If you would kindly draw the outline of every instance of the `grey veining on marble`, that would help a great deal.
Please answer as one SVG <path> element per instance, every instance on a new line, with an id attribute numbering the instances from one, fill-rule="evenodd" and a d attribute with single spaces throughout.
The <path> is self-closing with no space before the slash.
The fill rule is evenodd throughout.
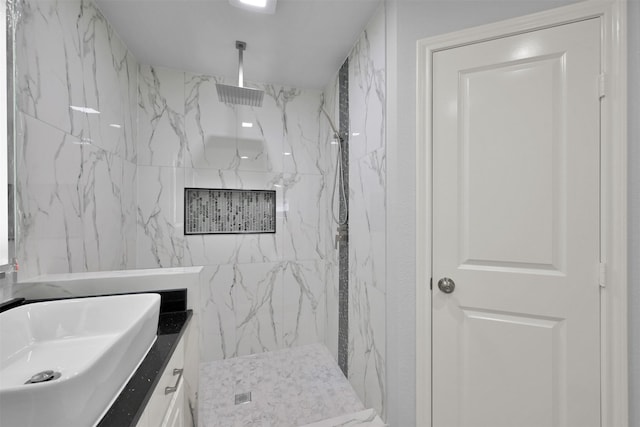
<path id="1" fill-rule="evenodd" d="M 384 420 L 386 412 L 385 329 L 386 281 L 386 186 L 385 111 L 385 8 L 381 8 L 370 22 L 354 48 L 349 58 L 349 116 L 351 125 L 349 182 L 350 202 L 349 274 L 349 380 L 366 406 L 374 408 Z"/>
<path id="2" fill-rule="evenodd" d="M 327 195 L 321 208 L 324 210 L 322 227 L 324 235 L 331 236 L 325 243 L 325 249 L 327 254 L 325 271 L 326 295 L 326 326 L 325 343 L 334 356 L 335 360 L 338 360 L 339 324 L 339 265 L 338 251 L 334 245 L 334 236 L 336 232 L 336 225 L 333 219 L 334 209 L 332 197 L 333 185 L 337 163 L 338 147 L 334 140 L 333 132 L 327 120 L 323 118 L 321 122 L 324 134 L 322 138 L 322 163 L 324 167 L 323 174 L 328 188 Z M 339 73 L 338 72 L 323 91 L 323 107 L 335 123 L 339 123 Z M 335 206 L 335 214 L 338 214 L 339 207 Z"/>
<path id="3" fill-rule="evenodd" d="M 138 63 L 91 0 L 19 0 L 22 12 L 17 31 L 16 75 L 18 114 L 17 251 L 21 283 L 45 274 L 125 269 L 205 266 L 201 303 L 196 309 L 203 319 L 199 333 L 203 360 L 208 361 L 324 341 L 333 351 L 338 324 L 327 311 L 328 300 L 337 296 L 337 253 L 334 248 L 330 196 L 336 150 L 319 106 L 332 101 L 320 91 L 263 83 L 250 83 L 266 91 L 262 109 L 220 104 L 214 85 L 225 78 L 200 75 Z M 185 186 L 276 190 L 277 233 L 268 235 L 224 236 L 183 236 L 183 194 Z M 58 294 L 66 293 L 52 284 L 51 291 Z M 254 123 L 251 128 L 242 127 L 242 122 Z M 70 106 L 89 109 L 82 112 Z"/>
<path id="4" fill-rule="evenodd" d="M 183 266 L 184 248 L 183 221 L 183 206 L 184 172 L 183 168 L 171 167 L 138 166 L 137 235 L 137 268 L 176 267 Z"/>
<path id="5" fill-rule="evenodd" d="M 325 332 L 325 303 L 324 262 L 319 261 L 284 262 L 218 265 L 205 267 L 203 286 L 201 294 L 201 322 L 202 361 L 223 359 L 323 341 Z"/>
<path id="6" fill-rule="evenodd" d="M 19 110 L 66 133 L 83 139 L 132 163 L 136 163 L 135 126 L 137 67 L 135 59 L 120 40 L 93 2 L 85 0 L 52 1 L 36 0 L 20 0 L 15 4 L 19 11 L 19 18 L 16 28 L 16 78 L 17 94 L 16 99 Z M 88 114 L 71 109 L 70 106 L 90 108 L 100 113 Z"/>
<path id="7" fill-rule="evenodd" d="M 200 312 L 201 320 L 202 361 L 217 360 L 316 342 L 324 342 L 327 331 L 326 296 L 326 273 L 334 256 L 329 226 L 330 210 L 317 208 L 328 205 L 329 180 L 332 176 L 326 153 L 329 148 L 328 124 L 320 119 L 320 108 L 323 98 L 319 91 L 256 83 L 249 83 L 266 91 L 262 108 L 229 105 L 219 102 L 215 83 L 230 83 L 218 76 L 197 75 L 176 70 L 141 66 L 139 118 L 137 233 L 137 266 L 141 268 L 201 265 L 205 266 Z M 228 188 L 276 191 L 276 234 L 183 236 L 183 193 L 185 188 Z M 251 123 L 253 127 L 243 127 L 242 122 Z"/>
<path id="8" fill-rule="evenodd" d="M 153 166 L 169 166 L 178 167 L 183 165 L 187 149 L 187 139 L 184 122 L 184 73 L 152 66 L 140 65 L 138 75 L 138 165 Z"/>
<path id="9" fill-rule="evenodd" d="M 203 427 L 226 426 L 298 426 L 346 414 L 358 412 L 365 409 L 328 350 L 320 343 L 273 352 L 253 355 L 201 364 L 200 371 L 199 406 L 199 425 Z M 236 394 L 250 392 L 253 398 L 250 403 L 235 405 L 234 398 Z"/>
<path id="10" fill-rule="evenodd" d="M 18 108 L 16 131 L 17 180 L 16 184 L 17 236 L 16 255 L 20 264 L 19 281 L 45 273 L 116 270 L 135 266 L 136 136 L 135 123 L 137 72 L 136 61 L 92 2 L 83 0 L 55 1 L 21 0 L 15 5 L 19 10 L 16 28 L 16 101 Z M 77 112 L 77 107 L 93 109 L 96 113 Z"/>

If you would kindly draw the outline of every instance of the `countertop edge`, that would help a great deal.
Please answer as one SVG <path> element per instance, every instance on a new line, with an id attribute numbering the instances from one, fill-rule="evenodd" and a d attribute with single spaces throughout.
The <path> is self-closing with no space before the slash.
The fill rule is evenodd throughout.
<path id="1" fill-rule="evenodd" d="M 183 336 L 193 316 L 193 311 L 189 309 L 181 312 L 161 313 L 159 318 L 158 337 L 141 363 L 109 409 L 95 427 L 122 427 L 126 426 L 135 427 L 144 411 L 151 397 L 179 342 Z M 177 333 L 161 333 L 162 322 L 170 316 L 175 316 L 183 313 L 187 315 Z M 133 397 L 141 395 L 139 394 L 144 392 L 144 396 L 134 412 L 126 410 L 126 403 L 131 402 Z M 158 350 L 161 345 L 160 338 L 166 335 L 171 341 L 169 351 Z M 161 351 L 164 357 L 157 370 L 152 367 L 158 363 L 152 360 L 156 351 Z M 145 381 L 150 366 L 155 373 L 152 381 Z M 147 383 L 149 387 L 140 387 L 141 384 Z"/>

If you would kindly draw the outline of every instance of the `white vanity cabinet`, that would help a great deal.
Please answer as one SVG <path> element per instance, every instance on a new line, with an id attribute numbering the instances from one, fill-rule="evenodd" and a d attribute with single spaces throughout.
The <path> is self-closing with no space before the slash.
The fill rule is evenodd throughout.
<path id="1" fill-rule="evenodd" d="M 183 376 L 185 366 L 185 346 L 184 342 L 187 331 L 185 331 L 158 382 L 136 426 L 137 427 L 186 427 L 190 417 L 187 417 L 189 411 Z"/>
<path id="2" fill-rule="evenodd" d="M 187 415 L 188 407 L 186 399 L 184 382 L 182 379 L 177 387 L 177 389 L 173 395 L 168 409 L 162 423 L 162 427 L 187 427 Z"/>

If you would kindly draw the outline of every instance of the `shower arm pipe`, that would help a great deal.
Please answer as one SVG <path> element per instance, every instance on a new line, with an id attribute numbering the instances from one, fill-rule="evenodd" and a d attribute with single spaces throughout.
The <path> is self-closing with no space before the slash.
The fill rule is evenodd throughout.
<path id="1" fill-rule="evenodd" d="M 241 41 L 236 41 L 236 47 L 238 50 L 239 59 L 238 74 L 238 86 L 242 88 L 244 87 L 243 84 L 244 81 L 243 76 L 243 52 L 246 48 L 246 43 Z"/>

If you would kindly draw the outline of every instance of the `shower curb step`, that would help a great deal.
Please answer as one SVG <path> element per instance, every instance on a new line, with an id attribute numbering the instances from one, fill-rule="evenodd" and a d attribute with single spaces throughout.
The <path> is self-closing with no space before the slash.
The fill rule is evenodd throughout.
<path id="1" fill-rule="evenodd" d="M 330 427 L 353 426 L 384 427 L 388 426 L 386 425 L 377 414 L 374 409 L 367 409 L 362 411 L 350 414 L 340 416 L 320 421 L 302 426 L 300 427 Z"/>

